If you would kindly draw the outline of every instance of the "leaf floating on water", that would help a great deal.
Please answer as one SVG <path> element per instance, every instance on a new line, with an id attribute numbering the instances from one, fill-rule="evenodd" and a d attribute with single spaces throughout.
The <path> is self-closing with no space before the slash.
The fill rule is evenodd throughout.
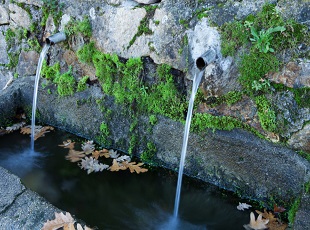
<path id="1" fill-rule="evenodd" d="M 113 159 L 112 167 L 111 165 L 109 169 L 110 171 L 114 171 L 125 170 L 128 168 L 123 165 L 121 165 L 115 160 L 117 159 Z"/>
<path id="2" fill-rule="evenodd" d="M 74 220 L 69 212 L 66 212 L 66 214 L 64 214 L 61 212 L 59 213 L 55 213 L 55 219 L 50 221 L 45 222 L 43 226 L 42 230 L 54 230 L 58 229 L 62 227 L 68 226 L 70 224 L 74 224 L 75 222 L 75 220 Z"/>
<path id="3" fill-rule="evenodd" d="M 131 173 L 136 172 L 137 174 L 147 172 L 148 170 L 148 169 L 140 167 L 141 165 L 142 167 L 143 163 L 140 163 L 136 164 L 136 162 L 130 162 L 130 163 L 126 161 L 125 161 L 122 163 L 127 169 L 128 167 Z"/>
<path id="4" fill-rule="evenodd" d="M 80 167 L 82 169 L 87 170 L 87 173 L 90 174 L 92 172 L 97 172 L 102 171 L 109 168 L 109 166 L 105 164 L 99 163 L 99 161 L 98 160 L 93 158 L 94 157 L 85 157 L 85 158 L 81 160 Z"/>
<path id="5" fill-rule="evenodd" d="M 95 157 L 93 158 L 98 159 L 100 157 L 104 156 L 105 158 L 109 158 L 110 156 L 109 151 L 106 149 L 102 149 L 104 150 L 96 150 L 92 152 L 92 157 Z"/>
<path id="6" fill-rule="evenodd" d="M 26 123 L 25 122 L 22 122 L 14 124 L 12 126 L 6 127 L 6 132 L 9 133 L 10 133 L 23 127 L 23 125 L 24 127 Z"/>
<path id="7" fill-rule="evenodd" d="M 36 140 L 40 137 L 44 136 L 46 132 L 47 133 L 51 131 L 49 130 L 54 130 L 54 127 L 48 126 L 43 126 L 45 127 L 39 126 L 35 126 L 34 135 L 34 140 Z M 26 126 L 20 129 L 22 130 L 20 132 L 23 134 L 31 134 L 31 126 Z"/>
<path id="8" fill-rule="evenodd" d="M 257 214 L 262 215 L 263 218 L 267 219 L 271 222 L 273 221 L 277 221 L 277 217 L 276 219 L 274 215 L 272 212 L 267 212 L 266 208 L 265 210 L 264 208 L 264 212 L 261 212 L 257 210 L 255 210 Z"/>
<path id="9" fill-rule="evenodd" d="M 62 145 L 58 145 L 58 146 L 71 149 L 74 149 L 74 146 L 75 142 L 72 142 L 69 138 L 67 141 L 63 141 L 63 144 Z"/>
<path id="10" fill-rule="evenodd" d="M 95 147 L 95 144 L 94 146 L 93 141 L 89 141 L 85 142 L 83 145 L 82 143 L 82 148 L 84 152 L 86 155 L 90 154 L 94 151 Z"/>
<path id="11" fill-rule="evenodd" d="M 259 215 L 256 221 L 255 216 L 253 212 L 251 212 L 250 215 L 250 223 L 248 225 L 244 225 L 245 228 L 248 229 L 260 230 L 267 229 L 266 223 L 267 225 L 269 221 L 268 219 L 262 219 L 262 214 L 259 214 Z"/>
<path id="12" fill-rule="evenodd" d="M 263 216 L 262 217 L 269 220 L 269 223 L 267 225 L 268 229 L 271 230 L 285 230 L 287 228 L 287 224 L 283 223 L 280 222 L 278 218 L 275 218 L 274 214 L 271 212 L 267 212 L 265 208 L 263 213 L 257 210 L 255 211 L 259 214 Z"/>
<path id="13" fill-rule="evenodd" d="M 237 207 L 238 210 L 240 210 L 244 211 L 244 209 L 248 209 L 253 206 L 250 205 L 245 203 L 240 203 L 239 201 L 239 205 Z"/>
<path id="14" fill-rule="evenodd" d="M 109 150 L 110 155 L 110 159 L 111 158 L 115 159 L 119 157 L 120 153 L 119 155 L 116 150 Z"/>
<path id="15" fill-rule="evenodd" d="M 117 162 L 124 162 L 125 161 L 130 162 L 131 160 L 131 158 L 127 155 L 123 155 L 117 158 L 116 159 Z"/>
<path id="16" fill-rule="evenodd" d="M 71 161 L 72 162 L 77 162 L 81 160 L 85 157 L 85 155 L 83 151 L 77 151 L 73 149 L 70 149 L 67 156 L 66 155 L 66 159 Z"/>

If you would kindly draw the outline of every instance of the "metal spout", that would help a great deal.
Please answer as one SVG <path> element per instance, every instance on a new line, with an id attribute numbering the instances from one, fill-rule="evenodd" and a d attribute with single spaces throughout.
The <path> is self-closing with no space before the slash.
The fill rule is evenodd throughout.
<path id="1" fill-rule="evenodd" d="M 49 45 L 53 45 L 55 44 L 63 41 L 66 40 L 66 34 L 64 32 L 60 32 L 58 33 L 57 33 L 46 38 L 46 43 Z"/>
<path id="2" fill-rule="evenodd" d="M 215 60 L 216 56 L 216 51 L 215 53 L 214 49 L 209 49 L 209 50 L 204 53 L 204 54 L 197 58 L 195 63 L 197 68 L 200 70 L 202 70 L 206 68 L 206 66 L 207 66 Z"/>

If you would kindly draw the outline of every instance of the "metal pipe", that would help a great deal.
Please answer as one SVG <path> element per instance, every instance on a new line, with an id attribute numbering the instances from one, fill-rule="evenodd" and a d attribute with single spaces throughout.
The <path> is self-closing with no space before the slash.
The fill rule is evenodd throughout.
<path id="1" fill-rule="evenodd" d="M 216 51 L 215 53 L 214 49 L 210 49 L 207 51 L 199 57 L 197 58 L 195 63 L 197 68 L 200 70 L 203 70 L 208 65 L 214 61 L 216 57 Z"/>
<path id="2" fill-rule="evenodd" d="M 57 33 L 46 38 L 46 43 L 49 45 L 53 45 L 55 44 L 63 41 L 66 40 L 66 34 L 64 32 L 60 32 L 58 33 Z"/>

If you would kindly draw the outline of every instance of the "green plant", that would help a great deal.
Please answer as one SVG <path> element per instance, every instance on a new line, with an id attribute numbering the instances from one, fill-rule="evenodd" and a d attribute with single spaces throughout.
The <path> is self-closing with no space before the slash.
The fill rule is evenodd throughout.
<path id="1" fill-rule="evenodd" d="M 44 60 L 42 66 L 41 73 L 42 77 L 43 77 L 49 80 L 53 81 L 60 72 L 60 66 L 59 62 L 57 62 L 53 65 L 52 66 L 48 66 L 46 60 Z"/>
<path id="2" fill-rule="evenodd" d="M 154 165 L 154 159 L 156 155 L 157 149 L 155 144 L 151 142 L 148 142 L 146 148 L 146 150 L 140 155 L 140 159 L 144 162 L 152 165 L 153 163 Z"/>
<path id="3" fill-rule="evenodd" d="M 272 132 L 276 131 L 277 126 L 276 125 L 276 116 L 275 112 L 272 108 L 270 103 L 267 98 L 263 95 L 261 95 L 254 98 L 258 109 L 258 115 L 261 125 L 264 130 Z"/>
<path id="4" fill-rule="evenodd" d="M 87 87 L 86 83 L 89 78 L 89 76 L 85 76 L 83 77 L 79 80 L 77 88 L 77 92 L 84 91 Z"/>
<path id="5" fill-rule="evenodd" d="M 64 4 L 59 2 L 58 0 L 43 0 L 42 15 L 43 13 L 42 17 L 41 26 L 45 26 L 46 25 L 46 21 L 47 19 L 50 14 L 53 16 L 54 22 L 56 25 L 57 26 L 59 25 L 62 14 L 61 10 L 64 6 Z"/>
<path id="6" fill-rule="evenodd" d="M 270 88 L 270 83 L 269 79 L 265 79 L 261 78 L 259 81 L 255 80 L 252 83 L 252 89 L 256 91 L 260 91 L 261 90 L 265 91 Z"/>
<path id="7" fill-rule="evenodd" d="M 294 222 L 295 217 L 299 207 L 300 206 L 301 198 L 299 198 L 295 200 L 290 209 L 288 212 L 288 217 L 289 223 L 293 224 Z"/>
<path id="8" fill-rule="evenodd" d="M 71 36 L 80 33 L 85 37 L 91 37 L 92 33 L 92 29 L 90 21 L 88 17 L 84 17 L 83 20 L 79 21 L 74 20 L 70 20 L 68 24 L 65 27 L 65 32 L 67 36 Z"/>
<path id="9" fill-rule="evenodd" d="M 267 53 L 268 52 L 274 52 L 274 49 L 269 45 L 271 45 L 270 43 L 273 38 L 272 33 L 285 31 L 285 27 L 281 26 L 278 26 L 274 28 L 270 28 L 265 31 L 263 28 L 259 33 L 258 33 L 254 27 L 252 25 L 250 28 L 252 36 L 254 37 L 250 38 L 250 39 L 253 43 L 255 48 L 256 48 L 261 52 Z"/>
<path id="10" fill-rule="evenodd" d="M 95 46 L 94 42 L 89 42 L 91 43 L 86 44 L 81 48 L 77 51 L 77 55 L 79 59 L 81 62 L 90 64 L 92 62 L 94 53 L 95 53 Z"/>
<path id="11" fill-rule="evenodd" d="M 150 115 L 149 118 L 149 122 L 151 125 L 155 125 L 157 122 L 158 121 L 156 116 L 154 115 Z"/>
<path id="12" fill-rule="evenodd" d="M 71 68 L 66 72 L 62 74 L 58 73 L 57 73 L 56 77 L 53 82 L 57 84 L 57 91 L 60 96 L 68 96 L 74 94 L 76 81 L 75 80 L 74 76 L 72 74 L 72 70 Z"/>

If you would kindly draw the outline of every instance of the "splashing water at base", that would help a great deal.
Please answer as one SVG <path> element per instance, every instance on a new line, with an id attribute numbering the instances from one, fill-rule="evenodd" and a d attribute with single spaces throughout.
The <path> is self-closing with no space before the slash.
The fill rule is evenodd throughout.
<path id="1" fill-rule="evenodd" d="M 179 168 L 178 178 L 176 194 L 175 198 L 174 215 L 173 215 L 175 220 L 174 220 L 170 223 L 174 223 L 177 224 L 178 208 L 179 210 L 180 194 L 181 190 L 182 180 L 184 165 L 186 154 L 189 134 L 191 121 L 194 102 L 195 96 L 197 92 L 204 70 L 202 70 L 196 69 L 195 74 L 195 76 L 193 80 L 193 83 L 191 95 L 189 102 L 189 105 L 187 115 L 184 132 L 182 149 L 181 154 L 181 158 Z M 178 229 L 176 227 L 176 225 L 174 229 Z"/>
<path id="2" fill-rule="evenodd" d="M 49 44 L 45 44 L 42 50 L 40 55 L 36 72 L 34 88 L 33 100 L 32 111 L 31 130 L 31 151 L 34 152 L 34 145 L 35 127 L 35 121 L 37 97 L 38 87 L 40 75 L 41 70 L 44 58 L 50 46 Z"/>

